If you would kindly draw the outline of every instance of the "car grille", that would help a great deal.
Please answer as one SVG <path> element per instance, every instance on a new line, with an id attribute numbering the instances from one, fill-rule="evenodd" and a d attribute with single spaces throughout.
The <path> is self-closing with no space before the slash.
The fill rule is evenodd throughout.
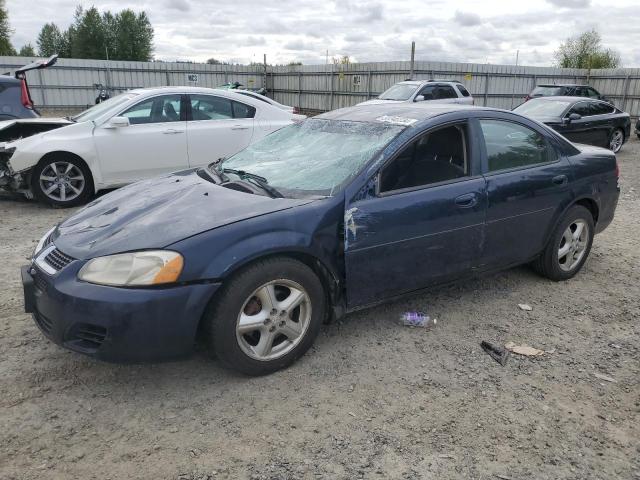
<path id="1" fill-rule="evenodd" d="M 49 319 L 40 313 L 35 311 L 34 318 L 37 324 L 46 335 L 50 337 L 53 327 L 53 322 Z"/>
<path id="2" fill-rule="evenodd" d="M 67 255 L 56 248 L 45 257 L 44 261 L 57 271 L 61 270 L 75 260 L 74 258 Z"/>
<path id="3" fill-rule="evenodd" d="M 75 326 L 69 335 L 67 343 L 74 347 L 87 351 L 95 351 L 101 346 L 105 339 L 107 334 L 107 329 L 97 325 L 81 323 Z"/>
<path id="4" fill-rule="evenodd" d="M 33 277 L 35 287 L 42 292 L 45 292 L 47 284 L 41 272 L 36 268 L 35 268 L 31 271 L 33 271 L 32 277 Z"/>

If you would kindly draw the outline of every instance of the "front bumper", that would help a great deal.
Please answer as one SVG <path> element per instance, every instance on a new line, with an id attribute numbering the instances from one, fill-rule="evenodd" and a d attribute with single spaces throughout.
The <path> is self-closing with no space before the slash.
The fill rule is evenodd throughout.
<path id="1" fill-rule="evenodd" d="M 21 271 L 25 301 L 25 310 L 33 315 L 35 322 L 47 338 L 68 349 L 110 362 L 131 363 L 166 360 L 187 355 L 193 351 L 198 325 L 207 304 L 220 285 L 216 283 L 183 285 L 160 288 L 123 288 L 95 285 L 77 280 L 77 273 L 84 262 L 75 260 L 56 274 L 50 275 L 34 265 L 24 266 Z"/>

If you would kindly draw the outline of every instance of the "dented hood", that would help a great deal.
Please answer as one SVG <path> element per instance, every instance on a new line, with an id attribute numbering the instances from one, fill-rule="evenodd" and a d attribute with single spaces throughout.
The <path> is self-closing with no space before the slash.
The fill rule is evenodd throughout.
<path id="1" fill-rule="evenodd" d="M 236 222 L 301 205 L 312 201 L 307 199 L 274 198 L 241 192 L 217 185 L 200 177 L 195 171 L 191 170 L 133 184 L 115 191 L 96 200 L 60 224 L 52 236 L 55 244 L 61 251 L 75 258 L 82 259 L 141 249 L 162 248 L 196 234 Z"/>

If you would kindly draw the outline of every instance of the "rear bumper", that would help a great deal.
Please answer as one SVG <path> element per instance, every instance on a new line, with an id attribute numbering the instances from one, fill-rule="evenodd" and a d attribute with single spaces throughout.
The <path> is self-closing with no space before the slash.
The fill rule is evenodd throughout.
<path id="1" fill-rule="evenodd" d="M 32 314 L 35 322 L 46 337 L 55 343 L 71 350 L 109 362 L 130 363 L 166 360 L 187 355 L 193 351 L 198 325 L 206 306 L 219 284 L 203 284 L 175 286 L 159 289 L 130 289 L 95 285 L 78 281 L 76 275 L 81 263 L 76 261 L 51 277 L 34 266 L 22 267 L 22 274 L 26 311 Z"/>

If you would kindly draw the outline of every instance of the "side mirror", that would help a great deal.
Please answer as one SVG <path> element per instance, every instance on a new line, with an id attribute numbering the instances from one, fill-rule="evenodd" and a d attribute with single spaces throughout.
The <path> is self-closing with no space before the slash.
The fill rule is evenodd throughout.
<path id="1" fill-rule="evenodd" d="M 582 118 L 580 114 L 574 113 L 572 113 L 566 118 L 570 121 L 580 120 Z"/>
<path id="2" fill-rule="evenodd" d="M 418 102 L 426 100 L 425 99 L 424 95 L 418 95 L 414 98 L 414 102 Z"/>
<path id="3" fill-rule="evenodd" d="M 116 116 L 118 117 L 113 117 L 109 120 L 108 125 L 109 128 L 118 128 L 127 127 L 131 124 L 128 117 L 120 116 Z"/>

